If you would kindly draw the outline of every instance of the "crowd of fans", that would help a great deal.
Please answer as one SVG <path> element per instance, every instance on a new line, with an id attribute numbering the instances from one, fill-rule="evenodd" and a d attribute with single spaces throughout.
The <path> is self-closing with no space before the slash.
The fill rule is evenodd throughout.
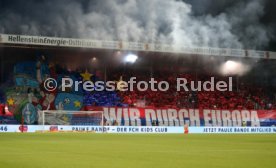
<path id="1" fill-rule="evenodd" d="M 123 103 L 129 106 L 140 106 L 139 101 L 144 101 L 143 105 L 148 107 L 179 108 L 191 108 L 214 109 L 227 109 L 231 110 L 236 109 L 242 110 L 243 109 L 276 109 L 276 105 L 275 98 L 271 98 L 267 95 L 267 91 L 261 87 L 253 86 L 242 83 L 234 83 L 233 90 L 231 91 L 187 91 L 183 90 L 179 91 L 176 91 L 176 78 L 186 78 L 188 82 L 197 80 L 203 82 L 207 80 L 210 80 L 211 76 L 205 75 L 197 76 L 189 74 L 179 74 L 175 75 L 164 74 L 153 76 L 155 80 L 160 81 L 168 81 L 170 85 L 169 90 L 164 92 L 160 91 L 152 91 L 149 87 L 149 89 L 145 91 L 141 91 L 133 90 L 135 91 L 118 92 L 118 93 L 122 99 Z M 150 78 L 140 77 L 144 75 L 135 74 L 139 79 L 148 80 Z M 130 76 L 129 74 L 123 77 L 126 82 Z M 216 77 L 220 80 L 224 80 L 226 78 L 220 77 Z"/>
<path id="2" fill-rule="evenodd" d="M 269 89 L 268 91 L 263 87 L 257 86 L 253 86 L 251 82 L 237 82 L 233 81 L 233 91 L 227 91 L 189 91 L 183 90 L 177 91 L 177 78 L 183 78 L 187 79 L 188 85 L 193 81 L 200 81 L 202 82 L 210 80 L 211 75 L 201 74 L 200 75 L 196 74 L 182 73 L 184 74 L 176 73 L 159 73 L 151 74 L 139 71 L 134 73 L 126 72 L 118 72 L 113 74 L 112 79 L 107 80 L 119 80 L 129 81 L 130 77 L 136 77 L 136 81 L 149 81 L 151 77 L 158 82 L 163 81 L 168 81 L 170 88 L 166 91 L 159 91 L 161 90 L 154 91 L 149 88 L 144 91 L 138 91 L 134 84 L 134 91 L 118 91 L 110 93 L 105 91 L 101 92 L 85 94 L 83 102 L 85 104 L 89 104 L 93 106 L 112 106 L 135 107 L 146 107 L 169 108 L 180 108 L 203 109 L 225 109 L 230 110 L 237 109 L 241 110 L 244 109 L 253 110 L 251 109 L 260 110 L 265 110 L 276 109 L 276 94 L 274 97 L 268 96 Z M 5 113 L 5 107 L 4 102 L 0 106 L 0 111 L 2 115 Z M 216 80 L 222 81 L 226 81 L 228 78 L 216 76 Z"/>

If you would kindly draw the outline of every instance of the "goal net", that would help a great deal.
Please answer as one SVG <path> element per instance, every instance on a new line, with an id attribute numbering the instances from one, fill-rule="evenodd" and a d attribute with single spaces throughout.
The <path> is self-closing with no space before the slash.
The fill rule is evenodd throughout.
<path id="1" fill-rule="evenodd" d="M 43 130 L 45 126 L 51 125 L 60 126 L 58 125 L 65 126 L 103 126 L 104 124 L 103 111 L 73 111 L 55 110 L 45 110 L 43 111 L 39 111 L 38 120 L 39 125 L 43 125 Z"/>

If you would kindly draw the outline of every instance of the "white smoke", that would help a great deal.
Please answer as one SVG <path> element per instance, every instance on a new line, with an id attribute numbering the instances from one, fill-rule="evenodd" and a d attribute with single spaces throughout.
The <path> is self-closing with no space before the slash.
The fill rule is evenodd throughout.
<path id="1" fill-rule="evenodd" d="M 260 19 L 264 12 L 264 6 L 263 1 L 259 0 L 243 1 L 226 10 L 215 16 L 209 15 L 205 15 L 197 16 L 193 15 L 192 6 L 185 2 L 173 0 L 100 0 L 92 1 L 62 0 L 60 1 L 19 1 L 15 8 L 7 9 L 0 10 L 0 29 L 1 33 L 15 33 L 33 35 L 41 35 L 65 37 L 87 38 L 103 40 L 121 40 L 141 42 L 166 43 L 176 45 L 197 47 L 249 48 L 253 49 L 266 46 L 269 42 L 270 38 L 270 30 L 260 23 Z"/>

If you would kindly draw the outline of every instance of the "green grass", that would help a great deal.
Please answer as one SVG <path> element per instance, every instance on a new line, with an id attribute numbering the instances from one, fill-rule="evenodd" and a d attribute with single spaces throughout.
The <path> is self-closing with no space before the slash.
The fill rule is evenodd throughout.
<path id="1" fill-rule="evenodd" d="M 208 135 L 193 134 L 187 135 L 176 134 L 170 135 L 162 135 L 154 134 L 150 135 L 144 134 L 104 134 L 82 133 L 2 133 L 0 136 L 0 167 L 5 168 L 14 167 L 18 168 L 43 167 L 70 168 L 74 167 L 79 168 L 91 167 L 100 168 L 104 167 L 109 168 L 158 168 L 197 167 L 212 168 L 216 167 L 225 168 L 231 167 L 236 168 L 240 167 L 245 168 L 250 167 L 269 168 L 276 167 L 276 135 L 271 134 L 255 135 L 214 135 L 216 134 Z"/>

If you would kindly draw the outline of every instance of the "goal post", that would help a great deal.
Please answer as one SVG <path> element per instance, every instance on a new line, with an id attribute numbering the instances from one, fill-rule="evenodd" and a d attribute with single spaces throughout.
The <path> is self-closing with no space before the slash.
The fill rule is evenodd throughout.
<path id="1" fill-rule="evenodd" d="M 104 118 L 103 111 L 76 111 L 56 110 L 44 110 L 38 112 L 38 124 L 43 126 L 42 127 L 42 131 L 45 131 L 47 125 L 48 126 L 95 126 L 104 127 Z M 104 130 L 103 127 L 102 130 Z"/>

